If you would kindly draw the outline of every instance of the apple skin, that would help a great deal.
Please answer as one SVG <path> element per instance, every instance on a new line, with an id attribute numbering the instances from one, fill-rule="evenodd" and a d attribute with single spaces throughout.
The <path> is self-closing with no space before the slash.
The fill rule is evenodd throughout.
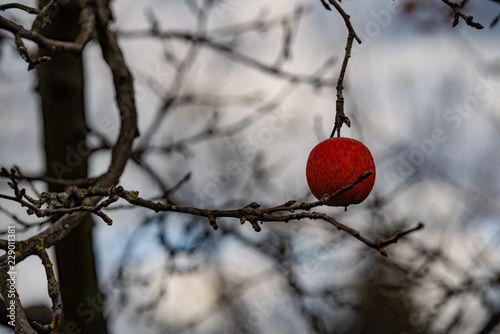
<path id="1" fill-rule="evenodd" d="M 371 171 L 373 172 L 370 176 L 359 183 L 349 190 L 333 198 L 326 204 L 330 206 L 339 206 L 347 208 L 350 204 L 359 204 L 365 200 L 373 188 L 375 181 L 375 166 L 373 158 L 369 150 L 364 144 L 357 140 L 343 137 L 335 137 L 326 140 L 318 144 L 311 152 L 308 159 L 306 167 L 306 176 L 309 187 L 312 193 L 317 199 L 321 199 L 325 195 L 331 195 L 341 188 L 349 185 L 360 177 L 364 172 Z"/>

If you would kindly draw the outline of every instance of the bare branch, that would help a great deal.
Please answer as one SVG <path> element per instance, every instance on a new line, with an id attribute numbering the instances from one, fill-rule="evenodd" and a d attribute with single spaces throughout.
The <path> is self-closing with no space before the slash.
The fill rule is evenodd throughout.
<path id="1" fill-rule="evenodd" d="M 261 209 L 258 203 L 253 202 L 239 209 L 227 210 L 214 210 L 206 209 L 154 202 L 140 198 L 137 192 L 125 190 L 121 187 L 116 188 L 115 193 L 118 196 L 125 199 L 131 204 L 151 209 L 157 212 L 164 211 L 184 213 L 208 218 L 210 223 L 214 229 L 218 228 L 216 221 L 217 218 L 238 218 L 241 224 L 248 221 L 257 232 L 261 230 L 259 224 L 266 222 L 286 222 L 303 219 L 324 220 L 366 244 L 366 245 L 379 251 L 382 255 L 387 256 L 384 248 L 393 243 L 395 243 L 404 236 L 425 226 L 421 222 L 415 227 L 402 232 L 398 231 L 392 237 L 382 240 L 372 240 L 361 235 L 359 231 L 353 229 L 339 222 L 334 218 L 322 213 L 316 212 L 309 212 L 310 209 L 323 205 L 333 198 L 349 190 L 372 174 L 371 170 L 361 175 L 357 180 L 333 194 L 325 197 L 315 202 L 295 204 L 295 201 L 289 201 L 282 205 L 265 209 Z M 102 189 L 93 189 L 92 193 L 88 193 L 84 196 L 96 196 L 103 195 L 108 190 Z M 281 214 L 285 212 L 291 212 L 291 214 Z M 299 210 L 303 212 L 295 213 Z"/>
<path id="2" fill-rule="evenodd" d="M 53 265 L 44 247 L 40 247 L 37 252 L 37 253 L 40 258 L 45 269 L 48 286 L 48 294 L 52 301 L 52 308 L 53 314 L 52 319 L 52 323 L 48 325 L 42 325 L 35 322 L 33 323 L 33 327 L 40 333 L 57 333 L 60 323 L 62 319 L 62 304 L 60 288 L 53 269 Z"/>
<path id="3" fill-rule="evenodd" d="M 95 19 L 93 9 L 89 6 L 84 6 L 81 12 L 80 19 L 82 29 L 74 42 L 61 41 L 48 38 L 33 30 L 29 30 L 1 16 L 0 17 L 0 29 L 12 32 L 16 38 L 25 38 L 31 40 L 39 45 L 55 52 L 59 52 L 63 51 L 73 53 L 81 53 L 86 44 L 92 36 Z"/>
<path id="4" fill-rule="evenodd" d="M 19 34 L 15 34 L 15 43 L 18 50 L 22 58 L 29 64 L 28 68 L 28 72 L 34 69 L 36 65 L 40 64 L 41 63 L 47 62 L 51 60 L 51 58 L 47 56 L 42 56 L 37 59 L 33 59 L 31 55 L 28 52 Z"/>
<path id="5" fill-rule="evenodd" d="M 36 200 L 27 195 L 24 188 L 20 189 L 18 186 L 18 182 L 15 176 L 15 169 L 11 168 L 11 180 L 13 181 L 8 183 L 10 187 L 14 190 L 15 196 L 11 196 L 0 194 L 0 198 L 2 198 L 20 203 L 24 207 L 28 207 L 28 214 L 34 214 L 38 217 L 48 217 L 55 214 L 60 214 L 71 213 L 81 211 L 85 211 L 93 213 L 102 218 L 108 225 L 112 225 L 112 221 L 106 214 L 101 211 L 104 208 L 117 201 L 119 198 L 110 191 L 109 194 L 109 198 L 94 206 L 88 206 L 84 205 L 69 207 L 64 207 L 67 203 L 68 199 L 72 194 L 71 192 L 53 193 L 46 192 L 42 193 L 39 200 Z M 47 209 L 40 208 L 45 204 L 49 205 Z M 5 172 L 5 168 L 1 170 Z"/>
<path id="6" fill-rule="evenodd" d="M 461 9 L 466 1 L 464 1 L 460 4 L 452 2 L 448 0 L 441 0 L 452 9 L 455 14 L 454 15 L 454 20 L 452 24 L 452 28 L 458 25 L 459 19 L 460 16 L 466 23 L 466 24 L 479 30 L 484 28 L 480 23 L 476 22 L 473 21 L 473 16 L 469 16 L 463 13 Z"/>
<path id="7" fill-rule="evenodd" d="M 30 14 L 37 14 L 37 16 L 40 12 L 41 11 L 37 8 L 32 7 L 28 6 L 18 3 L 9 3 L 1 5 L 0 6 L 0 11 L 3 11 L 9 9 L 19 9 L 24 11 Z"/>
<path id="8" fill-rule="evenodd" d="M 160 32 L 154 37 L 162 39 L 180 39 L 198 43 L 223 54 L 227 56 L 230 60 L 239 62 L 243 64 L 273 76 L 292 82 L 303 83 L 313 85 L 317 85 L 317 78 L 313 76 L 298 74 L 279 69 L 237 51 L 230 45 L 218 42 L 204 35 L 198 35 L 187 32 L 175 31 L 169 31 L 167 32 Z M 150 31 L 119 31 L 118 33 L 121 37 L 128 38 L 140 38 L 150 36 Z M 323 86 L 333 86 L 336 84 L 332 81 L 324 81 Z"/>
<path id="9" fill-rule="evenodd" d="M 128 160 L 132 154 L 132 144 L 134 140 L 139 134 L 137 127 L 137 117 L 134 93 L 133 80 L 127 65 L 124 59 L 116 38 L 115 34 L 108 30 L 108 25 L 110 18 L 110 10 L 107 1 L 97 0 L 98 15 L 96 15 L 96 27 L 99 43 L 101 46 L 104 58 L 111 70 L 113 77 L 117 107 L 120 113 L 121 125 L 120 132 L 117 141 L 113 147 L 111 160 L 108 171 L 103 175 L 99 179 L 96 183 L 96 187 L 108 187 L 117 183 L 123 171 Z"/>
<path id="10" fill-rule="evenodd" d="M 218 228 L 216 218 L 237 218 L 242 224 L 248 221 L 257 232 L 261 230 L 260 225 L 264 222 L 286 222 L 303 219 L 322 220 L 328 222 L 339 230 L 343 231 L 386 256 L 385 247 L 396 242 L 405 235 L 422 228 L 424 224 L 420 223 L 415 227 L 402 232 L 397 232 L 390 238 L 383 240 L 373 240 L 362 236 L 360 232 L 339 222 L 334 218 L 323 213 L 308 211 L 312 208 L 322 206 L 332 198 L 352 188 L 370 175 L 371 171 L 362 174 L 357 180 L 333 194 L 315 202 L 295 204 L 295 201 L 289 201 L 282 205 L 262 209 L 258 203 L 253 202 L 239 209 L 221 210 L 215 210 L 184 206 L 167 203 L 154 202 L 140 198 L 137 191 L 126 191 L 121 187 L 106 189 L 93 188 L 89 191 L 73 188 L 72 194 L 84 199 L 98 198 L 109 195 L 109 199 L 94 207 L 81 207 L 53 209 L 50 213 L 74 213 L 70 216 L 65 215 L 49 228 L 26 241 L 16 243 L 20 253 L 16 260 L 21 261 L 41 247 L 39 242 L 43 241 L 43 247 L 49 247 L 69 233 L 67 230 L 74 228 L 83 217 L 82 211 L 88 211 L 93 212 L 116 201 L 117 197 L 123 198 L 131 204 L 151 209 L 156 212 L 164 211 L 182 213 L 208 218 L 210 224 L 214 229 Z M 53 228 L 62 224 L 66 226 L 64 230 Z M 6 243 L 0 240 L 0 248 L 5 249 Z M 24 202 L 27 207 L 31 203 Z M 0 259 L 5 260 L 5 254 Z"/>
<path id="11" fill-rule="evenodd" d="M 337 136 L 340 137 L 340 130 L 343 124 L 346 124 L 350 128 L 350 122 L 349 118 L 345 115 L 344 110 L 343 83 L 345 74 L 347 67 L 348 61 L 351 56 L 351 51 L 354 39 L 360 44 L 362 43 L 361 39 L 356 34 L 352 25 L 350 21 L 350 17 L 335 0 L 329 0 L 329 2 L 340 14 L 343 18 L 346 26 L 348 30 L 348 34 L 344 57 L 336 88 L 337 93 L 335 125 L 330 136 L 331 139 L 337 131 Z"/>

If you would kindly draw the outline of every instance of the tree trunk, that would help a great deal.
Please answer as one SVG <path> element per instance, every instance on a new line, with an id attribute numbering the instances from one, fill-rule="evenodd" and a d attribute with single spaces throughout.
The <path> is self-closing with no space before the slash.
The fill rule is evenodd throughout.
<path id="1" fill-rule="evenodd" d="M 82 57 L 68 54 L 51 54 L 49 50 L 41 49 L 40 54 L 51 56 L 52 60 L 37 67 L 39 82 L 38 90 L 40 95 L 44 126 L 44 138 L 46 162 L 46 172 L 48 176 L 66 179 L 87 177 L 87 156 L 88 152 L 85 141 L 86 133 L 86 124 L 84 102 L 84 75 Z M 107 333 L 106 320 L 103 315 L 103 299 L 98 286 L 96 272 L 92 240 L 93 221 L 90 214 L 87 219 L 66 238 L 58 242 L 55 247 L 64 316 L 60 331 L 64 333 Z M 74 40 L 79 31 L 79 15 L 80 9 L 76 0 L 63 5 L 59 5 L 51 23 L 39 31 L 46 36 L 63 40 Z M 48 191 L 60 191 L 64 188 L 51 185 Z M 41 8 L 49 1 L 40 1 Z"/>

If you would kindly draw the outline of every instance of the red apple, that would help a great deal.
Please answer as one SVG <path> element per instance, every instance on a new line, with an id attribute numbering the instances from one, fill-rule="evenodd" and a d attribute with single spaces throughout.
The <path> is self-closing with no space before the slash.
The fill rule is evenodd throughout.
<path id="1" fill-rule="evenodd" d="M 373 188 L 375 180 L 375 166 L 373 158 L 369 150 L 364 144 L 357 140 L 343 137 L 335 137 L 326 140 L 318 144 L 311 152 L 308 159 L 306 169 L 306 176 L 309 187 L 312 193 L 317 199 L 321 199 L 325 195 L 331 195 L 341 188 L 349 185 L 355 181 L 364 173 L 371 170 L 373 173 L 361 182 L 357 184 L 351 189 L 333 198 L 326 204 L 332 206 L 342 206 L 347 208 L 348 205 L 360 203 L 365 200 Z"/>

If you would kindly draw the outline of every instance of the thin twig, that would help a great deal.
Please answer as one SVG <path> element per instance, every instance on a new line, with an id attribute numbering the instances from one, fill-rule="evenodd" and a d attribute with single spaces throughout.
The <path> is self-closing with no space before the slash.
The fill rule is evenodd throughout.
<path id="1" fill-rule="evenodd" d="M 337 83 L 336 90 L 337 94 L 336 107 L 336 111 L 335 124 L 330 137 L 331 139 L 335 134 L 336 131 L 339 138 L 340 136 L 340 130 L 343 124 L 346 124 L 350 128 L 350 122 L 349 118 L 345 115 L 344 110 L 343 83 L 345 74 L 347 67 L 348 61 L 351 56 L 351 52 L 354 39 L 360 44 L 362 43 L 361 39 L 357 35 L 350 21 L 350 17 L 335 0 L 329 0 L 329 2 L 339 13 L 343 17 L 346 26 L 348 30 L 348 34 L 344 58 L 339 76 Z"/>
<path id="2" fill-rule="evenodd" d="M 466 24 L 479 30 L 484 28 L 480 23 L 476 22 L 473 21 L 473 16 L 469 16 L 465 14 L 461 11 L 461 9 L 465 3 L 463 0 L 461 4 L 460 4 L 452 2 L 448 0 L 441 0 L 452 9 L 454 13 L 454 20 L 452 24 L 452 28 L 458 25 L 459 19 L 460 16 L 466 23 Z"/>
<path id="3" fill-rule="evenodd" d="M 40 197 L 40 195 L 38 191 L 32 181 L 33 180 L 27 179 L 26 179 L 32 190 L 37 196 L 38 197 Z M 16 180 L 18 174 L 22 179 L 23 177 L 23 175 L 19 166 L 15 165 L 12 167 L 15 168 L 17 172 L 16 175 Z"/>
<path id="4" fill-rule="evenodd" d="M 1 198 L 17 202 L 23 206 L 29 208 L 29 214 L 35 214 L 38 218 L 44 217 L 48 217 L 55 214 L 69 214 L 82 211 L 86 212 L 90 212 L 95 214 L 103 219 L 108 225 L 112 225 L 112 220 L 104 213 L 100 210 L 117 201 L 119 197 L 115 196 L 110 197 L 104 201 L 94 206 L 85 206 L 85 205 L 66 208 L 65 207 L 55 208 L 41 209 L 34 205 L 17 197 L 0 194 L 0 198 Z"/>
<path id="5" fill-rule="evenodd" d="M 197 43 L 205 46 L 226 56 L 232 61 L 238 62 L 273 76 L 293 82 L 315 85 L 317 84 L 317 78 L 313 76 L 289 72 L 290 71 L 281 70 L 265 63 L 255 58 L 239 52 L 235 50 L 232 46 L 226 43 L 222 43 L 210 38 L 205 35 L 198 34 L 193 34 L 188 32 L 176 31 L 167 31 L 163 32 L 159 32 L 154 38 L 165 39 L 179 39 Z M 118 34 L 124 38 L 137 38 L 150 37 L 150 31 L 145 30 L 143 31 L 119 31 Z M 322 83 L 326 86 L 334 86 L 334 81 L 325 81 Z"/>
<path id="6" fill-rule="evenodd" d="M 189 181 L 191 177 L 191 172 L 186 173 L 183 178 L 177 182 L 174 186 L 169 189 L 166 190 L 162 196 L 162 198 L 164 198 L 168 199 L 168 198 L 171 194 L 175 192 L 182 187 L 185 183 Z"/>
<path id="7" fill-rule="evenodd" d="M 34 30 L 30 30 L 26 29 L 22 26 L 17 24 L 2 16 L 0 16 L 0 29 L 8 31 L 12 33 L 19 38 L 23 38 L 28 39 L 43 47 L 55 52 L 65 51 L 78 54 L 81 53 L 86 44 L 90 39 L 94 30 L 95 22 L 94 10 L 89 6 L 85 6 L 82 10 L 80 15 L 81 29 L 79 34 L 74 42 L 56 40 L 46 37 Z"/>
<path id="8" fill-rule="evenodd" d="M 41 11 L 37 8 L 32 7 L 17 3 L 8 3 L 6 4 L 0 5 L 0 11 L 3 11 L 9 9 L 19 9 L 24 11 L 30 14 L 37 14 L 37 16 L 40 12 Z"/>

